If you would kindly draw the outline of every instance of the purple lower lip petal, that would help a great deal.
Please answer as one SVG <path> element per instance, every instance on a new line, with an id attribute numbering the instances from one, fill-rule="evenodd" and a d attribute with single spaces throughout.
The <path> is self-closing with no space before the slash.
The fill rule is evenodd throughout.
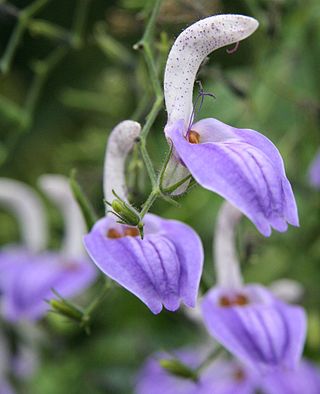
<path id="1" fill-rule="evenodd" d="M 113 219 L 105 218 L 98 221 L 92 230 L 83 240 L 87 251 L 93 260 L 103 272 L 138 297 L 156 314 L 162 310 L 162 306 L 171 311 L 177 310 L 182 302 L 191 307 L 195 305 L 202 268 L 203 256 L 201 241 L 195 232 L 185 224 L 175 221 L 162 219 L 154 215 L 148 214 L 145 218 L 145 236 L 143 240 L 135 236 L 124 236 L 123 229 L 115 228 Z M 111 233 L 118 237 L 108 238 Z"/>
<path id="2" fill-rule="evenodd" d="M 214 119 L 205 119 L 192 126 L 193 134 L 191 143 L 184 138 L 184 121 L 179 121 L 166 128 L 166 133 L 171 140 L 178 156 L 178 160 L 182 161 L 200 185 L 219 194 L 241 210 L 256 226 L 261 233 L 266 236 L 270 236 L 272 227 L 278 231 L 282 232 L 287 230 L 287 223 L 297 226 L 299 225 L 296 205 L 290 184 L 286 177 L 281 156 L 273 144 L 265 137 L 255 131 L 246 129 L 236 129 Z"/>
<path id="3" fill-rule="evenodd" d="M 202 305 L 203 316 L 206 327 L 213 336 L 217 340 L 232 353 L 243 361 L 262 370 L 272 367 L 285 366 L 291 369 L 297 364 L 301 355 L 305 338 L 306 326 L 305 314 L 302 308 L 295 306 L 288 305 L 278 300 L 266 289 L 261 286 L 251 285 L 241 289 L 241 299 L 246 299 L 246 303 L 233 302 L 229 300 L 239 300 L 239 295 L 230 290 L 215 288 L 208 293 L 204 298 Z M 230 301 L 221 303 L 221 299 Z"/>

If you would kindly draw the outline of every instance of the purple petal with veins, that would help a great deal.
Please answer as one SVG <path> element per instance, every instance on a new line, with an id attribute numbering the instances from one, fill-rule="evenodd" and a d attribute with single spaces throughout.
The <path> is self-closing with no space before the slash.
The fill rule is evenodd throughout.
<path id="1" fill-rule="evenodd" d="M 202 244 L 197 234 L 188 226 L 178 221 L 162 219 L 154 215 L 148 214 L 145 218 L 145 236 L 143 240 L 136 236 L 123 236 L 113 239 L 107 234 L 120 234 L 124 227 L 117 224 L 109 217 L 101 219 L 97 222 L 89 234 L 84 237 L 84 243 L 87 251 L 95 263 L 104 273 L 141 299 L 156 315 L 162 310 L 162 306 L 171 311 L 177 310 L 182 302 L 191 307 L 195 306 L 202 268 L 203 258 Z"/>
<path id="2" fill-rule="evenodd" d="M 244 362 L 262 371 L 281 366 L 293 369 L 298 363 L 302 353 L 306 332 L 306 317 L 303 309 L 297 306 L 288 305 L 277 299 L 266 289 L 257 285 L 250 285 L 236 291 L 218 288 L 214 288 L 204 297 L 202 305 L 203 319 L 210 334 L 233 354 Z"/>
<path id="3" fill-rule="evenodd" d="M 279 152 L 269 139 L 255 131 L 247 129 L 238 129 L 227 125 L 215 119 L 204 119 L 194 124 L 191 128 L 199 143 L 190 143 L 182 120 L 167 127 L 166 131 L 174 146 L 178 158 L 189 170 L 198 183 L 204 187 L 219 194 L 241 210 L 256 226 L 260 232 L 266 236 L 271 235 L 271 227 L 279 231 L 287 231 L 287 223 L 297 226 L 299 224 L 296 204 L 290 184 L 286 177 L 283 162 Z"/>

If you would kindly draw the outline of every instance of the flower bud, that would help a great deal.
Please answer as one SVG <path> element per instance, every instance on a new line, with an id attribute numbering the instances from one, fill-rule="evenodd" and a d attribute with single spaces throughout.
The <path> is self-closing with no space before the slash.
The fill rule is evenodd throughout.
<path id="1" fill-rule="evenodd" d="M 197 373 L 186 365 L 176 359 L 161 359 L 159 362 L 162 368 L 164 369 L 171 374 L 182 378 L 189 379 L 194 380 L 192 381 L 197 381 L 198 379 Z"/>
<path id="2" fill-rule="evenodd" d="M 113 208 L 113 213 L 120 219 L 119 223 L 126 224 L 132 226 L 138 227 L 142 239 L 143 237 L 143 223 L 140 216 L 139 212 L 130 205 L 123 200 L 113 191 L 116 198 L 111 202 L 113 203 L 105 202 Z"/>
<path id="3" fill-rule="evenodd" d="M 129 225 L 137 226 L 140 222 L 140 217 L 138 212 L 136 211 L 131 207 L 122 201 L 118 199 L 114 199 L 116 200 L 113 200 L 111 205 L 113 209 L 121 218 L 126 224 L 131 224 Z"/>
<path id="4" fill-rule="evenodd" d="M 53 311 L 56 312 L 61 315 L 69 318 L 78 322 L 83 323 L 84 319 L 84 313 L 78 308 L 65 300 L 61 299 L 53 299 L 49 301 L 49 305 L 51 306 Z"/>

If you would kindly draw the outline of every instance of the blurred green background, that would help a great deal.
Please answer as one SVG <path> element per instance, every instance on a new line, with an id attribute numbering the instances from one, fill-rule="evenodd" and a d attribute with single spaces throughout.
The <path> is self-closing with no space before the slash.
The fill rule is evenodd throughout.
<path id="1" fill-rule="evenodd" d="M 143 123 L 153 98 L 143 57 L 131 48 L 141 37 L 154 2 L 150 0 L 51 0 L 29 20 L 8 72 L 0 74 L 0 176 L 18 179 L 36 187 L 37 177 L 43 173 L 69 174 L 72 168 L 77 168 L 79 181 L 99 215 L 103 215 L 102 190 L 102 174 L 105 144 L 110 130 L 121 120 L 133 118 Z M 246 281 L 268 283 L 283 277 L 299 280 L 306 289 L 302 304 L 308 309 L 309 331 L 305 354 L 319 362 L 320 334 L 320 193 L 308 185 L 307 170 L 320 144 L 320 4 L 318 0 L 265 0 L 221 1 L 164 0 L 156 27 L 156 59 L 162 79 L 166 55 L 174 39 L 184 27 L 201 18 L 216 13 L 238 13 L 252 16 L 259 20 L 261 26 L 254 35 L 240 44 L 239 51 L 229 56 L 223 48 L 214 53 L 202 68 L 199 75 L 205 90 L 215 94 L 216 100 L 206 99 L 200 117 L 214 117 L 236 127 L 253 128 L 263 133 L 277 145 L 284 159 L 288 177 L 292 183 L 299 209 L 301 228 L 290 227 L 285 234 L 273 233 L 269 240 L 262 237 L 248 220 L 243 219 L 239 232 L 239 249 Z M 153 316 L 141 302 L 122 288 L 114 287 L 93 316 L 92 332 L 89 337 L 73 324 L 52 315 L 39 325 L 46 333 L 39 369 L 29 382 L 21 384 L 17 392 L 37 394 L 131 393 L 136 373 L 146 356 L 155 351 L 202 342 L 203 330 L 187 319 L 183 313 L 162 312 L 159 316 Z M 188 195 L 179 199 L 180 209 L 159 200 L 151 210 L 165 217 L 182 220 L 191 225 L 202 237 L 206 254 L 203 288 L 214 284 L 212 264 L 212 230 L 222 198 L 196 186 Z M 0 55 L 3 59 L 17 22 L 17 10 L 30 5 L 30 1 L 0 1 Z M 148 141 L 148 149 L 157 166 L 161 165 L 167 148 L 163 133 L 166 117 L 164 108 L 151 131 Z M 0 210 L 0 243 L 4 245 L 20 239 L 17 224 L 7 211 Z M 143 169 L 130 183 L 133 201 L 140 203 L 147 197 L 150 185 Z M 62 217 L 47 203 L 51 227 L 51 247 L 58 247 L 62 229 Z M 88 300 L 99 290 L 99 284 L 88 293 Z M 86 20 L 82 30 L 81 25 L 81 9 Z"/>

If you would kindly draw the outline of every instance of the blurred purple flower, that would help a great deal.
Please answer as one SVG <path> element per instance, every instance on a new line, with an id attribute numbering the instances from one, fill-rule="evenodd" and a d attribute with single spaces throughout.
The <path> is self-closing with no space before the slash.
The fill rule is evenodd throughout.
<path id="1" fill-rule="evenodd" d="M 217 360 L 204 370 L 197 382 L 184 378 L 173 375 L 168 372 L 161 367 L 158 360 L 164 358 L 169 360 L 172 356 L 165 354 L 158 354 L 147 361 L 143 369 L 138 376 L 135 393 L 138 394 L 232 394 L 254 394 L 257 386 L 257 376 L 243 366 L 239 362 L 233 361 Z M 177 352 L 176 356 L 178 360 L 182 362 L 190 368 L 196 368 L 205 358 L 203 352 L 189 350 Z"/>
<path id="2" fill-rule="evenodd" d="M 201 242 L 197 234 L 188 226 L 180 222 L 172 220 L 166 220 L 151 214 L 147 214 L 144 219 L 145 227 L 145 235 L 143 240 L 139 237 L 139 233 L 132 228 L 117 224 L 112 218 L 107 217 L 98 221 L 89 234 L 85 236 L 84 241 L 87 251 L 93 260 L 103 272 L 138 297 L 156 314 L 162 310 L 162 306 L 171 311 L 178 309 L 182 300 L 187 306 L 194 307 L 195 305 L 202 267 L 203 255 Z"/>
<path id="3" fill-rule="evenodd" d="M 12 387 L 8 382 L 7 380 L 2 380 L 0 377 L 0 394 L 14 394 L 15 392 Z"/>
<path id="4" fill-rule="evenodd" d="M 84 258 L 70 259 L 56 253 L 43 253 L 36 257 L 31 261 L 27 258 L 21 259 L 17 265 L 6 274 L 6 283 L 3 288 L 2 309 L 3 316 L 9 321 L 28 320 L 32 321 L 40 318 L 48 311 L 49 307 L 46 301 L 55 297 L 53 290 L 65 298 L 72 297 L 79 294 L 92 283 L 96 276 L 96 272 L 88 260 Z"/>
<path id="5" fill-rule="evenodd" d="M 279 370 L 263 378 L 261 386 L 265 394 L 299 394 L 303 393 L 308 394 L 320 394 L 320 372 L 319 368 L 315 366 L 308 361 L 302 360 L 298 367 L 295 369 L 285 369 Z"/>
<path id="6" fill-rule="evenodd" d="M 12 212 L 19 224 L 19 228 L 21 235 L 21 245 L 11 244 L 13 245 L 7 245 L 0 250 L 0 292 L 3 291 L 2 287 L 6 282 L 6 274 L 10 271 L 22 260 L 32 260 L 34 256 L 41 252 L 46 246 L 48 238 L 47 224 L 44 210 L 42 202 L 34 190 L 22 182 L 6 178 L 0 178 L 0 204 Z"/>
<path id="7" fill-rule="evenodd" d="M 309 180 L 311 185 L 315 188 L 320 189 L 320 150 L 316 155 L 310 166 L 309 171 Z"/>
<path id="8" fill-rule="evenodd" d="M 49 308 L 46 301 L 54 297 L 53 289 L 64 297 L 69 297 L 77 295 L 92 283 L 97 273 L 95 267 L 85 255 L 82 245 L 82 236 L 85 232 L 81 214 L 73 198 L 66 178 L 58 176 L 47 175 L 42 178 L 43 187 L 47 193 L 55 191 L 55 197 L 60 203 L 60 207 L 68 207 L 63 213 L 66 228 L 63 246 L 59 252 L 42 252 L 47 240 L 47 229 L 41 202 L 32 190 L 28 187 L 15 181 L 1 180 L 0 185 L 4 184 L 9 186 L 6 190 L 7 197 L 14 196 L 11 202 L 20 223 L 21 230 L 25 240 L 25 247 L 11 247 L 3 249 L 0 253 L 0 289 L 2 293 L 1 302 L 1 312 L 8 321 L 29 320 L 36 320 L 42 317 Z M 35 220 L 29 228 L 29 219 Z M 0 199 L 5 197 L 1 188 Z M 19 198 L 24 199 L 21 208 Z"/>
<path id="9" fill-rule="evenodd" d="M 233 354 L 244 362 L 261 370 L 270 369 L 281 366 L 292 368 L 296 366 L 301 356 L 306 334 L 306 318 L 303 308 L 296 306 L 289 305 L 278 299 L 267 289 L 259 285 L 243 285 L 239 262 L 236 254 L 235 241 L 235 228 L 241 217 L 240 211 L 226 202 L 219 211 L 215 232 L 214 241 L 215 265 L 218 285 L 214 288 L 203 298 L 202 307 L 204 322 L 210 334 Z"/>
<path id="10" fill-rule="evenodd" d="M 173 155 L 168 167 L 166 183 L 180 180 L 190 172 L 197 182 L 204 187 L 219 194 L 236 206 L 252 221 L 263 235 L 269 236 L 272 228 L 282 232 L 287 230 L 287 223 L 298 227 L 299 223 L 296 204 L 290 184 L 286 177 L 283 162 L 279 152 L 270 140 L 254 130 L 234 128 L 212 118 L 204 119 L 193 124 L 194 114 L 192 107 L 192 93 L 197 71 L 201 63 L 213 50 L 245 39 L 257 29 L 258 23 L 255 19 L 240 15 L 217 15 L 202 20 L 192 25 L 180 34 L 172 48 L 167 61 L 164 82 L 165 97 L 168 116 L 168 122 L 165 128 L 165 134 L 172 142 L 174 148 Z"/>

